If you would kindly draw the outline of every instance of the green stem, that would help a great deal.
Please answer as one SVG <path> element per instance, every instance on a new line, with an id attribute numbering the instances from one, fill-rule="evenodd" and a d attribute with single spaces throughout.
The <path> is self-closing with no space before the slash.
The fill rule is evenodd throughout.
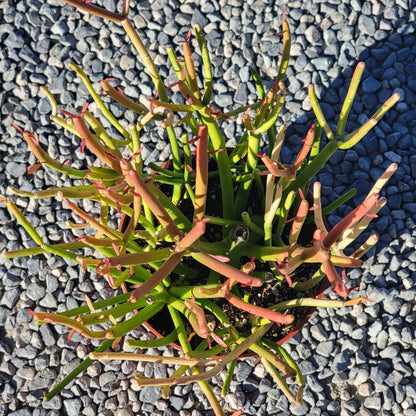
<path id="1" fill-rule="evenodd" d="M 304 189 L 304 186 L 324 167 L 326 163 L 329 159 L 335 152 L 338 148 L 338 144 L 336 140 L 331 140 L 311 162 L 301 171 L 297 177 L 288 187 L 285 191 L 286 195 L 291 191 L 297 191 L 298 188 Z"/>
<path id="2" fill-rule="evenodd" d="M 241 161 L 246 155 L 248 151 L 248 143 L 249 142 L 245 141 L 244 142 L 237 144 L 233 151 L 231 152 L 229 156 L 230 164 L 234 169 L 238 169 L 240 167 L 236 166 L 233 165 L 235 165 Z"/>
<path id="3" fill-rule="evenodd" d="M 165 208 L 163 203 L 160 201 L 151 188 L 156 188 L 151 183 L 147 183 L 132 169 L 123 169 L 123 174 L 125 171 L 126 180 L 130 186 L 133 186 L 136 193 L 141 196 L 144 202 L 149 208 L 154 216 L 156 217 L 160 224 L 174 242 L 182 239 L 182 233 L 175 222 L 172 217 Z"/>
<path id="4" fill-rule="evenodd" d="M 73 124 L 71 120 L 67 120 L 57 115 L 52 115 L 51 114 L 50 119 L 57 124 L 62 127 L 66 130 L 79 137 L 79 134 Z"/>
<path id="5" fill-rule="evenodd" d="M 283 201 L 284 201 L 280 209 L 278 222 L 276 230 L 274 234 L 279 241 L 280 243 L 280 239 L 283 232 L 284 227 L 286 223 L 287 217 L 294 201 L 296 196 L 296 192 L 293 190 L 289 192 L 288 192 L 286 198 L 284 195 L 283 197 Z"/>
<path id="6" fill-rule="evenodd" d="M 169 288 L 169 292 L 171 296 L 176 298 L 183 299 L 190 299 L 194 297 L 199 299 L 203 297 L 209 297 L 207 296 L 201 296 L 197 289 L 201 290 L 201 288 L 208 291 L 207 293 L 213 292 L 211 297 L 218 297 L 217 290 L 221 289 L 221 285 L 217 284 L 208 284 L 201 286 L 202 285 L 184 286 L 173 286 Z"/>
<path id="7" fill-rule="evenodd" d="M 101 301 L 93 302 L 93 307 L 96 309 L 102 309 L 108 306 L 114 305 L 118 303 L 125 302 L 130 297 L 130 293 L 124 293 Z M 64 316 L 71 317 L 84 314 L 91 311 L 90 310 L 87 304 L 83 306 L 79 307 L 66 311 L 59 313 Z"/>
<path id="8" fill-rule="evenodd" d="M 283 47 L 282 60 L 279 68 L 279 72 L 277 78 L 277 82 L 283 81 L 289 63 L 290 55 L 291 37 L 290 32 L 290 28 L 284 13 L 282 22 L 283 34 Z"/>
<path id="9" fill-rule="evenodd" d="M 230 327 L 231 325 L 228 319 L 228 318 L 224 312 L 218 305 L 211 301 L 207 299 L 199 299 L 199 303 L 200 303 L 202 307 L 214 315 L 222 325 L 226 328 Z"/>
<path id="10" fill-rule="evenodd" d="M 143 43 L 141 39 L 135 30 L 128 18 L 124 18 L 121 22 L 122 25 L 142 60 L 142 61 L 146 68 L 162 101 L 169 102 L 165 87 L 157 69 L 149 53 Z"/>
<path id="11" fill-rule="evenodd" d="M 72 371 L 60 382 L 49 392 L 44 396 L 44 401 L 49 401 L 58 394 L 71 382 L 80 374 L 88 368 L 94 361 L 88 357 Z M 114 340 L 115 339 L 108 339 L 103 342 L 99 347 L 94 350 L 95 353 L 103 352 L 110 348 Z"/>
<path id="12" fill-rule="evenodd" d="M 330 140 L 334 139 L 334 135 L 326 120 L 318 101 L 314 88 L 315 87 L 311 84 L 308 88 L 309 96 L 311 102 L 312 108 L 318 121 L 320 125 L 324 130 L 327 136 Z"/>
<path id="13" fill-rule="evenodd" d="M 111 112 L 110 112 L 101 99 L 99 95 L 94 89 L 90 81 L 84 71 L 79 67 L 73 63 L 69 63 L 69 67 L 76 72 L 82 81 L 96 103 L 104 115 L 107 119 L 125 138 L 130 138 L 129 132 L 125 129 L 121 125 Z"/>
<path id="14" fill-rule="evenodd" d="M 325 277 L 326 276 L 324 271 L 322 267 L 320 267 L 317 272 L 315 272 L 313 276 L 311 278 L 304 282 L 294 282 L 293 287 L 294 290 L 298 292 L 304 292 L 309 290 L 319 284 Z"/>
<path id="15" fill-rule="evenodd" d="M 384 115 L 387 111 L 391 109 L 393 105 L 394 105 L 399 101 L 400 97 L 399 93 L 395 93 L 386 101 L 366 123 L 359 128 L 353 132 L 339 139 L 338 146 L 341 149 L 348 149 L 352 147 L 360 141 L 378 122 Z"/>
<path id="16" fill-rule="evenodd" d="M 33 153 L 36 157 L 41 163 L 58 172 L 66 174 L 74 177 L 83 179 L 90 172 L 87 170 L 80 170 L 69 167 L 68 166 L 57 161 L 49 156 L 42 148 L 39 143 L 30 132 L 24 132 L 23 136 Z"/>
<path id="17" fill-rule="evenodd" d="M 160 166 L 153 162 L 152 162 L 148 164 L 148 166 L 149 168 L 163 176 L 166 176 L 172 178 L 178 178 L 178 179 L 183 177 L 183 174 L 171 171 L 171 170 L 164 168 Z M 157 180 L 158 182 L 160 178 L 160 177 L 158 175 Z"/>
<path id="18" fill-rule="evenodd" d="M 192 159 L 190 147 L 188 143 L 188 138 L 187 134 L 183 134 L 181 137 L 183 151 L 184 153 L 184 161 L 183 178 L 185 182 L 185 187 L 186 191 L 185 194 L 185 198 L 187 197 L 191 198 L 191 199 L 194 204 L 195 197 L 194 192 L 191 185 L 190 184 L 190 173 L 186 166 L 192 166 Z"/>
<path id="19" fill-rule="evenodd" d="M 194 30 L 199 46 L 201 53 L 204 68 L 205 88 L 204 95 L 202 101 L 203 105 L 207 105 L 210 103 L 213 89 L 213 73 L 207 45 L 204 34 L 200 26 L 198 24 L 194 26 Z"/>
<path id="20" fill-rule="evenodd" d="M 294 307 L 315 307 L 336 308 L 340 308 L 345 306 L 345 302 L 340 300 L 325 299 L 309 298 L 296 298 L 298 299 L 293 299 L 281 302 L 275 305 L 269 306 L 269 309 L 276 311 L 282 311 Z"/>
<path id="21" fill-rule="evenodd" d="M 253 109 L 251 110 L 256 110 L 262 106 L 262 101 L 257 101 L 256 103 L 244 105 L 228 112 L 224 113 L 224 115 L 228 117 L 232 117 L 236 115 L 240 114 L 244 112 L 249 108 Z"/>
<path id="22" fill-rule="evenodd" d="M 4 253 L 4 258 L 13 258 L 20 257 L 37 255 L 46 253 L 50 251 L 42 247 L 33 247 L 24 249 L 12 251 Z M 86 247 L 88 245 L 79 241 L 77 242 L 63 243 L 54 245 L 50 245 L 50 247 L 54 247 L 59 248 L 65 250 L 77 249 Z"/>
<path id="23" fill-rule="evenodd" d="M 167 50 L 168 57 L 175 72 L 178 79 L 179 80 L 181 80 L 182 76 L 181 72 L 182 68 L 182 67 L 178 61 L 177 58 L 175 51 L 170 46 Z"/>
<path id="24" fill-rule="evenodd" d="M 53 95 L 45 86 L 42 86 L 38 89 L 44 94 L 45 94 L 51 106 L 52 112 L 52 116 L 56 116 L 58 111 L 58 109 L 56 101 L 54 96 Z"/>
<path id="25" fill-rule="evenodd" d="M 163 248 L 153 251 L 142 251 L 138 252 L 121 254 L 116 256 L 109 257 L 109 264 L 114 267 L 117 267 L 118 265 L 125 266 L 136 265 L 147 264 L 151 262 L 156 262 L 160 261 L 165 260 L 169 257 L 171 253 L 170 248 Z"/>
<path id="26" fill-rule="evenodd" d="M 267 131 L 273 126 L 274 126 L 277 118 L 280 113 L 280 112 L 283 107 L 285 99 L 285 95 L 279 93 L 277 96 L 277 100 L 274 106 L 271 110 L 269 115 L 267 119 L 260 125 L 250 134 L 254 135 L 258 135 Z M 249 139 L 250 141 L 250 136 Z"/>
<path id="27" fill-rule="evenodd" d="M 121 22 L 122 25 L 140 56 L 154 84 L 159 96 L 160 100 L 168 103 L 169 101 L 165 87 L 158 71 L 149 53 L 145 47 L 141 39 L 133 27 L 129 19 L 125 18 Z M 168 126 L 166 129 L 168 135 L 172 153 L 172 159 L 174 170 L 180 173 L 181 169 L 181 162 L 179 146 L 174 130 L 172 126 Z M 181 192 L 181 187 L 178 185 L 174 185 L 172 200 L 177 202 L 180 198 Z"/>
<path id="28" fill-rule="evenodd" d="M 172 306 L 168 305 L 168 308 L 175 327 L 178 333 L 178 339 L 182 348 L 184 353 L 187 354 L 192 352 L 192 349 L 188 342 L 185 328 L 179 312 Z M 197 382 L 207 397 L 209 401 L 215 412 L 216 416 L 225 416 L 218 401 L 209 384 L 206 380 L 198 380 Z M 193 374 L 201 374 L 201 370 L 195 366 L 191 366 L 191 370 Z"/>
<path id="29" fill-rule="evenodd" d="M 295 396 L 291 393 L 290 389 L 285 380 L 279 373 L 275 367 L 268 360 L 263 357 L 261 357 L 261 361 L 263 364 L 265 368 L 272 376 L 274 381 L 279 387 L 279 388 L 287 398 L 290 402 L 295 402 L 296 400 Z"/>
<path id="30" fill-rule="evenodd" d="M 183 253 L 173 252 L 170 256 L 162 265 L 159 269 L 154 272 L 152 276 L 147 280 L 139 287 L 134 290 L 132 297 L 133 302 L 140 300 L 144 296 L 151 292 L 157 286 L 166 278 L 167 278 L 174 269 L 180 262 L 183 256 Z"/>
<path id="31" fill-rule="evenodd" d="M 98 196 L 97 186 L 95 185 L 73 186 L 65 187 L 51 188 L 44 190 L 34 192 L 34 198 L 38 199 L 51 197 L 55 197 L 59 194 L 60 197 L 69 198 L 89 198 L 93 196 Z"/>
<path id="32" fill-rule="evenodd" d="M 228 367 L 226 377 L 224 381 L 221 393 L 222 398 L 223 397 L 225 397 L 228 393 L 230 386 L 234 373 L 237 362 L 237 360 L 234 360 L 230 362 Z"/>
<path id="33" fill-rule="evenodd" d="M 173 204 L 171 199 L 164 194 L 158 187 L 150 183 L 147 184 L 147 185 L 152 193 L 155 195 L 162 204 L 169 215 L 179 228 L 185 232 L 189 232 L 192 227 L 192 223 L 182 212 L 178 207 Z"/>
<path id="34" fill-rule="evenodd" d="M 310 164 L 315 158 L 319 153 L 320 149 L 321 137 L 322 130 L 320 124 L 316 122 L 314 130 L 314 138 L 312 146 L 309 157 L 308 164 Z"/>
<path id="35" fill-rule="evenodd" d="M 5 203 L 9 210 L 16 218 L 35 242 L 37 244 L 41 246 L 43 245 L 43 241 L 39 234 L 29 221 L 27 220 L 23 214 L 15 204 L 11 201 L 0 195 L 0 201 Z"/>
<path id="36" fill-rule="evenodd" d="M 292 368 L 284 361 L 277 357 L 269 350 L 265 348 L 261 345 L 263 338 L 251 346 L 250 349 L 261 357 L 266 359 L 275 367 L 280 371 L 286 376 L 291 376 L 295 374 Z"/>
<path id="37" fill-rule="evenodd" d="M 121 153 L 113 139 L 106 131 L 100 121 L 95 118 L 89 111 L 84 112 L 84 117 L 87 122 L 96 133 L 98 137 L 102 140 L 109 149 L 111 149 L 113 154 L 121 158 L 122 157 Z"/>
<path id="38" fill-rule="evenodd" d="M 265 96 L 265 92 L 263 83 L 261 78 L 259 74 L 254 67 L 250 66 L 251 76 L 252 74 L 253 79 L 255 82 L 258 93 L 259 99 L 262 100 L 263 100 Z"/>
<path id="39" fill-rule="evenodd" d="M 102 311 L 92 312 L 81 316 L 82 323 L 85 325 L 92 325 L 101 324 L 110 320 L 109 316 L 111 315 L 113 318 L 117 319 L 135 310 L 139 310 L 147 306 L 149 301 L 154 303 L 152 304 L 161 303 L 166 303 L 169 297 L 168 292 L 157 292 L 159 293 L 154 293 L 143 299 L 134 304 L 128 301 L 128 297 L 124 302 L 113 307 Z M 95 310 L 94 303 L 93 305 Z"/>
<path id="40" fill-rule="evenodd" d="M 233 181 L 227 152 L 224 140 L 222 134 L 216 121 L 210 116 L 202 112 L 200 114 L 208 128 L 208 133 L 214 150 L 222 150 L 214 154 L 214 158 L 216 159 L 218 166 L 220 178 L 223 210 L 223 215 L 225 219 L 233 219 L 234 215 Z"/>
<path id="41" fill-rule="evenodd" d="M 131 151 L 132 155 L 136 154 L 139 151 L 140 147 L 140 141 L 139 132 L 136 125 L 130 123 L 129 128 L 132 140 L 130 145 L 131 147 Z M 141 154 L 137 154 L 139 155 L 134 159 L 133 164 L 134 168 L 138 174 L 142 174 L 143 161 L 142 158 Z"/>
<path id="42" fill-rule="evenodd" d="M 150 340 L 139 340 L 131 339 L 127 340 L 127 345 L 131 347 L 140 348 L 142 349 L 155 348 L 163 347 L 171 343 L 176 341 L 177 337 L 177 333 L 176 329 L 171 332 L 171 333 L 164 337 Z"/>
<path id="43" fill-rule="evenodd" d="M 144 115 L 150 111 L 141 104 L 134 101 L 125 96 L 124 94 L 118 91 L 114 88 L 106 81 L 101 81 L 101 85 L 103 89 L 109 96 L 122 105 L 127 108 L 139 114 Z"/>
<path id="44" fill-rule="evenodd" d="M 230 227 L 234 225 L 238 225 L 241 224 L 241 221 L 235 220 L 229 220 L 222 218 L 218 217 L 206 216 L 204 217 L 209 219 L 209 224 L 221 225 L 222 226 L 226 227 Z"/>
<path id="45" fill-rule="evenodd" d="M 245 225 L 252 231 L 260 236 L 264 236 L 264 230 L 259 226 L 252 221 L 248 212 L 242 212 L 241 216 L 244 224 Z"/>
<path id="46" fill-rule="evenodd" d="M 276 351 L 290 366 L 291 368 L 295 370 L 296 374 L 296 378 L 299 385 L 298 393 L 296 397 L 296 401 L 299 406 L 302 401 L 302 393 L 305 382 L 303 376 L 299 367 L 296 362 L 284 348 L 280 345 L 271 341 L 264 337 L 261 341 L 266 346 L 272 350 Z"/>
<path id="47" fill-rule="evenodd" d="M 143 323 L 147 321 L 155 315 L 162 309 L 165 304 L 164 302 L 160 302 L 152 305 L 147 306 L 142 309 L 131 318 L 127 320 L 116 325 L 107 331 L 106 337 L 117 338 L 123 336 L 127 334 L 139 326 Z"/>
<path id="48" fill-rule="evenodd" d="M 323 208 L 322 213 L 323 216 L 328 216 L 331 212 L 335 210 L 339 207 L 343 205 L 350 199 L 355 196 L 357 192 L 356 188 L 352 188 L 343 195 L 338 198 L 334 201 L 325 207 Z"/>
<path id="49" fill-rule="evenodd" d="M 339 137 L 343 136 L 348 118 L 349 113 L 351 109 L 354 99 L 358 89 L 362 74 L 364 70 L 365 66 L 364 62 L 359 62 L 356 67 L 350 83 L 350 85 L 342 107 L 336 129 L 336 136 Z"/>

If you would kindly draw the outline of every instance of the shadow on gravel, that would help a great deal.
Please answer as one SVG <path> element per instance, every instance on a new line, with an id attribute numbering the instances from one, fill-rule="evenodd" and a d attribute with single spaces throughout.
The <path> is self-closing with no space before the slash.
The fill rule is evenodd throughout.
<path id="1" fill-rule="evenodd" d="M 416 194 L 415 190 L 416 170 L 416 60 L 415 29 L 411 23 L 407 23 L 408 14 L 397 21 L 396 28 L 390 34 L 386 31 L 378 31 L 378 35 L 381 39 L 370 46 L 361 45 L 356 47 L 343 45 L 338 62 L 349 64 L 340 70 L 339 76 L 329 82 L 324 80 L 325 75 L 319 70 L 320 80 L 318 80 L 322 110 L 333 131 L 356 64 L 362 60 L 366 66 L 347 124 L 346 132 L 353 131 L 365 122 L 388 97 L 397 92 L 401 95 L 401 99 L 363 139 L 359 144 L 348 150 L 340 150 L 335 153 L 318 177 L 322 184 L 322 193 L 329 203 L 351 188 L 357 188 L 357 193 L 352 201 L 328 217 L 330 224 L 336 223 L 345 210 L 349 210 L 361 202 L 375 181 L 390 164 L 396 162 L 400 166 L 381 193 L 389 199 L 386 205 L 379 213 L 379 218 L 374 220 L 368 229 L 376 231 L 381 239 L 374 250 L 378 251 L 407 229 L 412 230 L 416 222 Z M 296 120 L 287 130 L 287 136 L 292 147 L 299 146 L 299 142 L 315 118 L 313 112 L 306 113 L 307 119 L 303 116 Z M 363 237 L 357 240 L 357 246 L 363 242 Z M 323 132 L 324 143 L 326 138 Z"/>

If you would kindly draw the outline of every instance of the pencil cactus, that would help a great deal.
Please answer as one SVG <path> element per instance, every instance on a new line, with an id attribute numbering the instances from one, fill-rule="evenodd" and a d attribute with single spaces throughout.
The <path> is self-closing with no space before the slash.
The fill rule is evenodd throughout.
<path id="1" fill-rule="evenodd" d="M 290 36 L 288 20 L 283 14 L 283 51 L 279 73 L 271 89 L 266 92 L 257 71 L 251 70 L 259 92 L 259 101 L 227 113 L 214 109 L 212 98 L 212 69 L 204 36 L 200 26 L 193 27 L 203 60 L 204 88 L 200 90 L 198 80 L 202 75 L 195 66 L 190 45 L 191 31 L 182 44 L 183 60 L 170 49 L 168 54 L 179 81 L 166 87 L 150 56 L 128 18 L 129 1 L 124 1 L 121 15 L 82 0 L 63 0 L 77 8 L 121 24 L 144 62 L 157 91 L 157 97 L 149 100 L 149 107 L 130 99 L 110 85 L 111 80 L 103 80 L 100 87 L 114 100 L 137 114 L 137 122 L 125 129 L 107 107 L 83 70 L 74 64 L 70 65 L 85 85 L 104 116 L 123 138 L 113 137 L 89 111 L 87 105 L 76 115 L 63 111 L 66 119 L 58 115 L 57 105 L 51 94 L 44 88 L 52 107 L 52 120 L 80 138 L 80 150 L 88 149 L 102 164 L 82 170 L 57 162 L 43 150 L 36 134 L 18 129 L 41 164 L 75 178 L 83 178 L 87 184 L 32 192 L 11 189 L 15 194 L 35 198 L 60 197 L 90 231 L 75 241 L 47 245 L 12 200 L 1 198 L 38 246 L 6 253 L 8 258 L 49 252 L 76 262 L 85 270 L 93 270 L 104 277 L 114 290 L 114 297 L 93 302 L 87 297 L 85 305 L 62 313 L 32 312 L 37 324 L 51 323 L 63 325 L 87 338 L 103 340 L 102 344 L 78 367 L 45 396 L 49 400 L 94 360 L 122 359 L 160 362 L 180 366 L 174 375 L 165 379 L 150 379 L 137 376 L 134 382 L 140 386 L 152 385 L 167 386 L 198 381 L 218 416 L 224 413 L 206 381 L 230 364 L 226 384 L 232 375 L 234 361 L 248 349 L 257 354 L 290 401 L 300 403 L 304 384 L 299 368 L 283 348 L 266 334 L 275 325 L 290 328 L 297 322 L 291 308 L 340 307 L 358 304 L 368 299 L 362 297 L 349 300 L 324 300 L 303 294 L 318 287 L 325 275 L 338 296 L 346 298 L 350 291 L 337 270 L 361 266 L 360 257 L 378 241 L 374 234 L 350 256 L 342 251 L 352 243 L 386 202 L 379 194 L 382 186 L 398 167 L 394 164 L 389 167 L 360 205 L 329 230 L 323 219 L 328 210 L 322 207 L 319 182 L 313 182 L 312 200 L 305 197 L 315 176 L 337 149 L 347 149 L 355 145 L 400 98 L 394 93 L 363 127 L 345 135 L 345 125 L 364 67 L 363 62 L 357 65 L 334 134 L 326 121 L 311 85 L 309 93 L 317 122 L 307 130 L 303 145 L 292 165 L 283 165 L 279 158 L 286 130 L 277 120 L 285 100 L 284 76 L 289 60 Z M 172 164 L 169 168 L 148 164 L 154 173 L 145 173 L 146 162 L 141 155 L 140 136 L 145 125 L 151 121 L 166 129 L 172 150 Z M 139 341 L 130 338 L 129 333 L 165 309 L 171 318 L 170 330 L 159 340 Z M 106 351 L 118 343 L 141 348 L 167 345 L 172 342 L 180 343 L 184 357 L 162 357 L 145 354 Z M 227 149 L 220 128 L 221 119 L 231 119 L 241 113 L 245 129 L 235 149 Z M 249 318 L 246 326 L 236 325 L 221 307 L 225 302 L 230 309 L 244 312 Z M 74 200 L 90 199 L 100 205 L 100 218 L 87 214 Z M 207 197 L 212 186 L 221 196 L 216 215 L 207 215 Z M 314 274 L 295 278 L 293 273 L 306 264 L 317 264 Z M 178 140 L 172 125 L 179 120 L 189 132 Z M 314 224 L 313 239 L 306 243 L 301 238 L 307 223 Z M 171 89 L 178 89 L 185 103 L 172 103 L 168 97 Z M 292 391 L 284 379 L 294 374 L 299 385 L 296 393 Z M 269 140 L 268 153 L 261 153 L 260 138 L 266 134 Z M 333 210 L 355 194 L 350 191 L 330 206 Z M 182 211 L 178 201 L 191 200 L 192 211 Z M 258 302 L 265 290 L 273 293 L 272 301 Z M 73 252 L 85 248 L 94 248 L 94 257 Z M 329 138 L 326 146 L 321 148 L 321 130 Z M 208 226 L 216 226 L 219 232 L 208 232 Z M 118 226 L 113 229 L 108 221 L 109 216 Z M 96 330 L 95 325 L 107 324 L 106 329 Z M 196 153 L 191 152 L 191 143 L 196 143 Z M 261 201 L 254 209 L 253 198 Z M 281 297 L 287 291 L 292 298 Z M 183 375 L 188 368 L 193 375 Z"/>

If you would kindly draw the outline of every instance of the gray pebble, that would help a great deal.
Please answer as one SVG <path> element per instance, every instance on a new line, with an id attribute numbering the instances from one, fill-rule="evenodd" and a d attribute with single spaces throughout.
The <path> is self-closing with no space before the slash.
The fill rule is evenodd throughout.
<path id="1" fill-rule="evenodd" d="M 369 335 L 374 337 L 378 335 L 378 333 L 382 330 L 383 326 L 381 322 L 379 321 L 375 321 L 370 325 L 368 329 L 368 333 Z"/>
<path id="2" fill-rule="evenodd" d="M 244 361 L 239 361 L 238 364 L 235 374 L 236 376 L 236 380 L 242 382 L 240 381 L 245 381 L 250 376 L 252 371 L 253 371 L 252 367 L 247 363 Z"/>
<path id="3" fill-rule="evenodd" d="M 45 294 L 45 288 L 36 283 L 30 283 L 26 290 L 27 295 L 31 300 L 36 301 L 40 300 Z"/>
<path id="4" fill-rule="evenodd" d="M 399 298 L 393 298 L 389 297 L 391 298 L 387 298 L 383 304 L 385 310 L 389 313 L 394 315 L 398 313 L 403 303 L 403 301 Z"/>
<path id="5" fill-rule="evenodd" d="M 317 27 L 312 25 L 307 28 L 305 32 L 305 36 L 308 41 L 309 42 L 313 45 L 322 45 L 322 40 L 321 33 Z"/>
<path id="6" fill-rule="evenodd" d="M 103 391 L 109 391 L 114 389 L 117 385 L 118 384 L 116 374 L 113 372 L 107 371 L 109 372 L 105 372 L 99 376 L 99 382 L 100 386 Z"/>
<path id="7" fill-rule="evenodd" d="M 13 288 L 13 289 L 5 291 L 2 297 L 1 302 L 2 305 L 10 309 L 12 309 L 18 300 L 20 295 L 20 290 L 16 288 Z"/>
<path id="8" fill-rule="evenodd" d="M 178 411 L 182 409 L 185 402 L 185 400 L 181 397 L 173 396 L 171 397 L 170 398 L 170 404 L 174 409 Z"/>
<path id="9" fill-rule="evenodd" d="M 150 386 L 148 387 L 143 387 L 140 391 L 139 396 L 139 400 L 144 403 L 155 403 L 160 397 L 160 388 Z"/>
<path id="10" fill-rule="evenodd" d="M 47 346 L 51 346 L 56 344 L 55 337 L 49 325 L 42 325 L 39 327 L 39 331 L 42 338 L 43 343 Z"/>
<path id="11" fill-rule="evenodd" d="M 20 368 L 19 368 L 16 373 L 19 377 L 21 377 L 26 380 L 31 380 L 34 378 L 35 374 L 35 369 L 32 367 L 24 366 Z"/>
<path id="12" fill-rule="evenodd" d="M 126 55 L 124 55 L 121 57 L 120 64 L 120 68 L 125 71 L 126 71 L 135 67 L 135 60 L 132 58 Z"/>
<path id="13" fill-rule="evenodd" d="M 192 27 L 193 26 L 196 24 L 198 24 L 203 28 L 209 23 L 208 19 L 196 8 L 195 9 L 193 12 L 191 23 Z"/>
<path id="14" fill-rule="evenodd" d="M 328 335 L 325 330 L 321 324 L 318 324 L 311 326 L 310 330 L 311 332 L 311 334 L 316 340 L 321 342 L 320 346 L 321 345 L 324 344 L 328 344 L 323 341 L 329 340 L 328 339 Z M 328 347 L 332 348 L 332 346 L 328 345 Z M 328 342 L 331 343 L 331 341 Z"/>
<path id="15" fill-rule="evenodd" d="M 378 333 L 377 338 L 377 346 L 379 349 L 383 349 L 386 347 L 389 340 L 388 332 L 384 329 Z"/>
<path id="16" fill-rule="evenodd" d="M 315 361 L 311 358 L 310 359 L 303 361 L 302 360 L 299 364 L 302 374 L 307 375 L 315 373 L 318 367 Z"/>
<path id="17" fill-rule="evenodd" d="M 380 351 L 380 357 L 384 358 L 388 358 L 392 359 L 398 356 L 400 351 L 400 347 L 396 345 L 391 345 Z"/>
<path id="18" fill-rule="evenodd" d="M 117 410 L 115 414 L 117 416 L 134 416 L 133 410 L 129 407 L 128 408 L 120 409 Z"/>
<path id="19" fill-rule="evenodd" d="M 371 409 L 380 410 L 381 408 L 382 402 L 381 404 L 381 399 L 380 395 L 373 395 L 369 397 L 366 397 L 364 401 L 364 405 L 367 409 Z"/>
<path id="20" fill-rule="evenodd" d="M 28 359 L 32 359 L 36 357 L 37 353 L 37 349 L 31 345 L 26 345 L 25 347 L 19 348 L 16 349 L 16 355 L 19 357 Z"/>
<path id="21" fill-rule="evenodd" d="M 234 96 L 234 101 L 241 104 L 246 104 L 248 101 L 248 94 L 247 87 L 245 83 L 240 83 L 239 87 L 238 87 L 236 92 Z"/>
<path id="22" fill-rule="evenodd" d="M 370 374 L 367 369 L 362 368 L 360 369 L 359 369 L 354 379 L 352 380 L 354 385 L 357 386 L 358 386 L 364 383 L 369 379 Z"/>
<path id="23" fill-rule="evenodd" d="M 317 58 L 311 59 L 311 64 L 317 69 L 315 70 L 327 72 L 330 68 L 332 65 L 332 59 L 325 57 L 321 57 Z"/>
<path id="24" fill-rule="evenodd" d="M 77 416 L 79 415 L 82 408 L 82 403 L 80 399 L 79 398 L 75 398 L 73 399 L 67 399 L 63 401 L 64 406 L 69 416 Z"/>
<path id="25" fill-rule="evenodd" d="M 367 34 L 365 35 L 373 36 L 376 30 L 375 21 L 373 17 L 366 16 L 362 14 L 361 14 L 358 19 L 358 28 L 362 34 Z"/>
<path id="26" fill-rule="evenodd" d="M 346 351 L 342 351 L 342 352 L 336 355 L 332 364 L 331 363 L 331 368 L 334 373 L 336 373 L 344 371 L 350 366 L 351 362 L 350 354 Z"/>
<path id="27" fill-rule="evenodd" d="M 15 397 L 16 389 L 15 387 L 10 384 L 6 384 L 4 387 L 4 388 L 1 395 L 2 399 L 5 403 L 9 403 L 12 402 L 13 398 Z"/>
<path id="28" fill-rule="evenodd" d="M 7 287 L 13 287 L 20 286 L 21 282 L 21 278 L 18 276 L 14 274 L 7 272 L 8 273 L 4 274 L 3 275 L 2 283 Z"/>
<path id="29" fill-rule="evenodd" d="M 390 371 L 390 367 L 388 363 L 384 361 L 380 361 L 380 362 L 376 367 L 372 367 L 370 373 L 370 377 L 373 382 L 377 385 L 383 385 L 389 371 Z"/>
<path id="30" fill-rule="evenodd" d="M 231 96 L 227 94 L 221 94 L 216 97 L 216 103 L 220 108 L 224 109 L 230 106 L 231 106 L 233 101 Z"/>
<path id="31" fill-rule="evenodd" d="M 6 165 L 6 169 L 7 173 L 13 177 L 19 178 L 25 174 L 27 170 L 27 168 L 24 164 L 13 162 L 8 162 Z"/>
<path id="32" fill-rule="evenodd" d="M 308 414 L 308 406 L 304 403 L 301 405 L 300 406 L 295 404 L 296 403 L 291 403 L 290 406 L 290 414 L 293 415 L 303 415 Z"/>

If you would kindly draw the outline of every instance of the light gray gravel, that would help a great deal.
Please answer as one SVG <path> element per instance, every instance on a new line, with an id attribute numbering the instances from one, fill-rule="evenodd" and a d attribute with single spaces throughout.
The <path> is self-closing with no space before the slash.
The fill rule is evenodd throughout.
<path id="1" fill-rule="evenodd" d="M 194 0 L 190 3 L 176 0 L 132 1 L 131 15 L 168 83 L 175 79 L 166 57 L 166 48 L 184 38 L 191 24 L 200 23 L 206 31 L 215 69 L 214 103 L 223 110 L 255 100 L 255 88 L 246 69 L 252 64 L 270 81 L 276 75 L 282 43 L 278 35 L 284 5 L 292 31 L 292 57 L 287 74 L 289 92 L 283 120 L 288 126 L 288 145 L 281 154 L 288 162 L 313 119 L 306 88 L 313 81 L 330 125 L 334 126 L 356 62 L 365 61 L 366 71 L 346 129 L 351 131 L 366 120 L 392 92 L 400 92 L 402 100 L 357 147 L 335 154 L 329 166 L 319 175 L 324 197 L 330 202 L 353 185 L 358 191 L 353 204 L 359 204 L 373 182 L 390 162 L 398 162 L 400 167 L 383 192 L 389 201 L 369 228 L 380 236 L 379 246 L 368 255 L 362 269 L 349 274 L 350 285 L 360 287 L 352 296 L 368 296 L 375 302 L 341 310 L 319 310 L 299 334 L 285 344 L 300 364 L 308 382 L 303 406 L 290 405 L 259 364 L 254 367 L 254 358 L 239 362 L 229 395 L 223 400 L 226 410 L 244 408 L 245 415 L 375 415 L 416 416 L 416 304 L 416 49 L 415 42 L 416 0 L 343 1 Z M 160 399 L 160 389 L 148 388 L 138 391 L 128 381 L 136 371 L 148 375 L 167 376 L 162 368 L 148 364 L 95 364 L 51 402 L 42 402 L 43 393 L 85 356 L 92 345 L 76 336 L 67 344 L 67 332 L 60 327 L 34 326 L 27 310 L 39 306 L 60 310 L 78 305 L 86 293 L 103 295 L 108 288 L 93 275 L 90 280 L 60 259 L 47 256 L 32 259 L 0 260 L 0 416 L 58 415 L 117 416 L 187 416 L 212 415 L 206 411 L 207 401 L 197 386 L 176 386 L 168 400 Z M 56 131 L 48 122 L 49 104 L 39 93 L 39 87 L 47 84 L 63 108 L 71 112 L 85 103 L 87 93 L 66 65 L 72 61 L 83 66 L 94 82 L 107 77 L 115 77 L 128 95 L 142 100 L 151 96 L 154 88 L 132 49 L 124 44 L 123 29 L 75 11 L 58 0 L 3 0 L 0 4 L 0 111 L 0 194 L 6 194 L 7 184 L 29 190 L 68 183 L 61 175 L 41 169 L 32 176 L 25 173 L 36 161 L 10 124 L 14 121 L 28 129 L 36 129 L 42 143 L 55 157 L 72 155 L 79 166 L 91 163 L 90 156 L 79 153 L 77 138 Z M 24 198 L 14 198 L 43 236 L 54 242 L 62 238 L 58 225 L 72 216 L 56 201 L 44 200 L 28 203 Z M 12 250 L 32 242 L 10 217 L 4 206 L 0 206 L 0 250 Z M 156 131 L 143 138 L 147 160 L 164 160 L 169 157 L 167 142 Z M 241 125 L 223 123 L 229 146 L 241 130 Z M 349 207 L 329 216 L 329 223 L 334 223 Z M 102 0 L 109 9 L 116 9 L 116 0 Z M 211 382 L 216 387 L 224 374 Z M 133 120 L 128 111 L 125 119 Z"/>

